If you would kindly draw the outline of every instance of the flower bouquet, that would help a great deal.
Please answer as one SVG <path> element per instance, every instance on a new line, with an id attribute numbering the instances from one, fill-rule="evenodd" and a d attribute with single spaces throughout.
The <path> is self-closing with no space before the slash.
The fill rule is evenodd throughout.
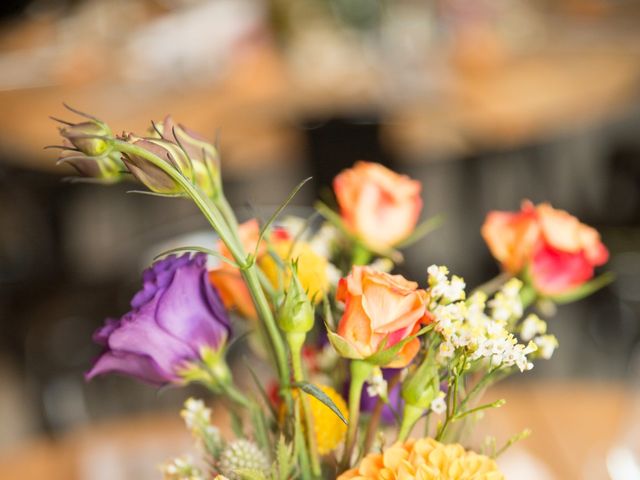
<path id="1" fill-rule="evenodd" d="M 233 438 L 211 424 L 211 411 L 200 399 L 188 399 L 181 414 L 197 442 L 201 458 L 180 457 L 162 466 L 164 479 L 219 478 L 257 480 L 338 478 L 501 479 L 495 458 L 529 432 L 516 433 L 501 446 L 489 441 L 479 453 L 469 450 L 468 432 L 485 410 L 499 408 L 504 399 L 481 400 L 488 386 L 510 375 L 532 369 L 534 360 L 550 358 L 559 343 L 533 309 L 583 298 L 612 280 L 607 273 L 594 278 L 594 268 L 605 263 L 609 255 L 597 232 L 563 211 L 525 201 L 520 212 L 490 212 L 480 232 L 504 273 L 473 290 L 444 266 L 426 266 L 423 285 L 390 272 L 403 259 L 400 250 L 438 226 L 438 218 L 418 224 L 421 211 L 420 183 L 377 164 L 359 162 L 334 178 L 335 208 L 320 202 L 311 218 L 284 217 L 284 209 L 305 182 L 300 183 L 269 219 L 239 223 L 224 194 L 218 148 L 168 117 L 152 126 L 147 135 L 114 135 L 105 122 L 72 109 L 84 119 L 78 123 L 63 122 L 61 162 L 70 164 L 91 182 L 113 183 L 132 175 L 153 195 L 190 199 L 212 227 L 211 244 L 158 252 L 158 260 L 143 273 L 143 288 L 132 298 L 130 312 L 110 320 L 93 335 L 104 350 L 87 374 L 88 379 L 108 373 L 126 374 L 156 386 L 201 384 L 221 399 L 215 405 L 233 418 Z M 240 388 L 226 361 L 227 351 L 245 342 L 261 362 L 239 366 L 253 382 L 253 388 Z"/>

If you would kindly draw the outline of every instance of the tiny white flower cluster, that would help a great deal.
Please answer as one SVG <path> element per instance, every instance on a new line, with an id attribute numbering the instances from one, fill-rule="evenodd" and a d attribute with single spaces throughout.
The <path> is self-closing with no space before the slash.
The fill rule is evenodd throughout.
<path id="1" fill-rule="evenodd" d="M 222 440 L 219 429 L 211 424 L 211 410 L 207 408 L 202 400 L 190 398 L 185 401 L 184 406 L 180 413 L 181 416 L 184 420 L 187 427 L 195 438 L 202 444 L 205 449 L 211 453 L 217 451 L 222 446 Z"/>
<path id="2" fill-rule="evenodd" d="M 553 335 L 541 335 L 534 338 L 533 341 L 537 346 L 540 352 L 539 356 L 544 359 L 550 359 L 555 351 L 559 345 L 557 338 Z"/>
<path id="3" fill-rule="evenodd" d="M 431 300 L 430 309 L 435 318 L 435 329 L 443 338 L 436 357 L 443 363 L 454 356 L 457 350 L 462 349 L 466 350 L 470 361 L 487 359 L 493 367 L 510 367 L 515 365 L 522 371 L 534 368 L 527 356 L 536 351 L 539 345 L 531 340 L 527 345 L 519 344 L 517 339 L 508 329 L 522 316 L 523 307 L 518 294 L 523 283 L 516 279 L 509 280 L 491 300 L 487 301 L 487 295 L 481 292 L 475 293 L 465 301 L 464 282 L 461 278 L 455 276 L 449 281 L 446 267 L 432 266 L 428 269 Z"/>
<path id="4" fill-rule="evenodd" d="M 427 269 L 428 275 L 429 290 L 432 300 L 442 303 L 450 303 L 465 299 L 465 283 L 463 279 L 455 275 L 452 276 L 451 280 L 448 279 L 449 269 L 445 266 L 432 265 Z"/>
<path id="5" fill-rule="evenodd" d="M 205 477 L 199 469 L 193 465 L 191 456 L 179 457 L 160 466 L 160 469 L 163 475 L 163 480 L 204 480 Z"/>
<path id="6" fill-rule="evenodd" d="M 442 414 L 446 411 L 447 407 L 445 400 L 445 396 L 444 392 L 439 392 L 439 395 L 431 402 L 430 407 L 431 411 L 438 415 Z"/>
<path id="7" fill-rule="evenodd" d="M 205 426 L 210 426 L 211 410 L 205 406 L 203 401 L 199 399 L 190 398 L 185 401 L 184 406 L 180 413 L 181 417 L 183 418 L 188 429 L 193 432 L 201 430 Z"/>
<path id="8" fill-rule="evenodd" d="M 384 378 L 381 370 L 378 367 L 373 373 L 371 377 L 367 381 L 367 393 L 370 397 L 374 397 L 378 396 L 384 399 L 387 399 L 388 387 L 387 382 Z"/>

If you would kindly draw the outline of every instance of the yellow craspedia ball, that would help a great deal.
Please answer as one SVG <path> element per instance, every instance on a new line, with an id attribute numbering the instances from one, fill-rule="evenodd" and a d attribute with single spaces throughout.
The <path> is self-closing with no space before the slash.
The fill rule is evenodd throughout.
<path id="1" fill-rule="evenodd" d="M 319 400 L 310 395 L 306 395 L 310 408 L 316 434 L 316 443 L 319 454 L 324 455 L 331 452 L 343 441 L 347 431 L 347 427 L 336 415 L 332 410 Z M 317 385 L 334 403 L 348 421 L 348 409 L 345 401 L 339 393 L 331 387 L 323 385 Z"/>
<path id="2" fill-rule="evenodd" d="M 356 467 L 343 473 L 337 480 L 348 480 L 354 478 L 361 480 L 396 479 L 401 478 L 407 480 L 415 479 L 426 480 L 466 480 L 471 479 L 494 480 L 504 480 L 504 476 L 499 470 L 494 460 L 486 456 L 470 451 L 466 451 L 460 444 L 442 444 L 430 438 L 426 438 L 418 440 L 411 439 L 403 443 L 399 442 L 386 449 L 382 453 L 370 454 L 363 458 Z"/>
<path id="3" fill-rule="evenodd" d="M 276 254 L 283 260 L 298 260 L 298 276 L 302 286 L 310 299 L 319 302 L 329 287 L 329 280 L 327 274 L 328 261 L 323 257 L 319 255 L 306 242 L 297 242 L 291 251 L 293 240 L 278 240 L 273 243 L 272 247 Z M 283 276 L 281 268 L 270 255 L 264 255 L 259 261 L 259 265 L 272 285 L 277 288 L 286 288 L 290 280 L 290 273 L 287 269 Z M 280 285 L 281 281 L 285 285 Z"/>

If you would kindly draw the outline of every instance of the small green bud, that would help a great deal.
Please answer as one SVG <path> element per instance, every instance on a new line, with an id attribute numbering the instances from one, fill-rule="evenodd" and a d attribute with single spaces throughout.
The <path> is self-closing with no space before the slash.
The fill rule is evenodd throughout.
<path id="1" fill-rule="evenodd" d="M 313 327 L 315 318 L 314 315 L 314 307 L 303 289 L 294 267 L 292 270 L 291 280 L 283 302 L 278 312 L 277 320 L 280 328 L 287 333 L 308 333 Z"/>
<path id="2" fill-rule="evenodd" d="M 424 409 L 429 408 L 430 404 L 439 395 L 439 379 L 437 366 L 432 362 L 427 359 L 403 382 L 401 394 L 407 404 Z"/>

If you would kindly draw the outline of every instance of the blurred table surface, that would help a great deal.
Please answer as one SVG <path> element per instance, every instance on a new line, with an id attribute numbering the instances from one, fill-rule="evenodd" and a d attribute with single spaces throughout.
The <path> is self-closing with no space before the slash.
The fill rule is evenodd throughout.
<path id="1" fill-rule="evenodd" d="M 481 421 L 482 431 L 496 436 L 499 446 L 512 435 L 529 426 L 534 434 L 516 447 L 545 465 L 554 479 L 605 479 L 605 453 L 630 427 L 630 416 L 637 397 L 634 392 L 621 383 L 586 381 L 536 381 L 506 384 L 490 391 L 484 396 L 487 401 L 505 397 L 507 405 L 489 414 Z M 157 466 L 162 461 L 190 450 L 190 439 L 175 411 L 114 420 L 89 426 L 63 436 L 56 440 L 36 440 L 0 455 L 0 479 L 12 479 L 85 480 L 131 478 L 142 479 L 159 477 Z M 221 417 L 215 421 L 223 431 L 230 431 L 226 418 Z"/>
<path id="2" fill-rule="evenodd" d="M 401 83 L 394 85 L 394 76 L 380 79 L 380 72 L 364 70 L 311 84 L 293 75 L 281 52 L 269 41 L 259 42 L 235 56 L 223 76 L 209 82 L 168 86 L 162 83 L 124 82 L 106 74 L 88 81 L 78 72 L 80 80 L 48 86 L 0 91 L 0 152 L 4 158 L 30 168 L 54 170 L 55 153 L 42 150 L 42 146 L 59 143 L 54 125 L 47 116 L 73 118 L 62 108 L 61 101 L 97 115 L 119 130 L 146 131 L 150 119 L 158 119 L 168 112 L 194 129 L 211 136 L 218 126 L 222 129 L 221 145 L 225 155 L 225 165 L 232 171 L 247 171 L 261 161 L 282 157 L 282 152 L 300 148 L 301 139 L 294 127 L 302 120 L 365 112 L 377 114 L 385 119 L 384 140 L 407 155 L 435 152 L 458 156 L 481 148 L 498 149 L 546 138 L 585 125 L 605 122 L 636 103 L 640 82 L 640 29 L 609 26 L 606 21 L 594 25 L 586 39 L 560 31 L 541 47 L 519 55 L 505 56 L 490 67 L 467 70 L 448 69 L 435 90 L 414 98 L 397 99 L 389 93 L 403 89 Z M 435 74 L 427 69 L 415 73 L 424 77 L 424 84 L 433 83 Z"/>

